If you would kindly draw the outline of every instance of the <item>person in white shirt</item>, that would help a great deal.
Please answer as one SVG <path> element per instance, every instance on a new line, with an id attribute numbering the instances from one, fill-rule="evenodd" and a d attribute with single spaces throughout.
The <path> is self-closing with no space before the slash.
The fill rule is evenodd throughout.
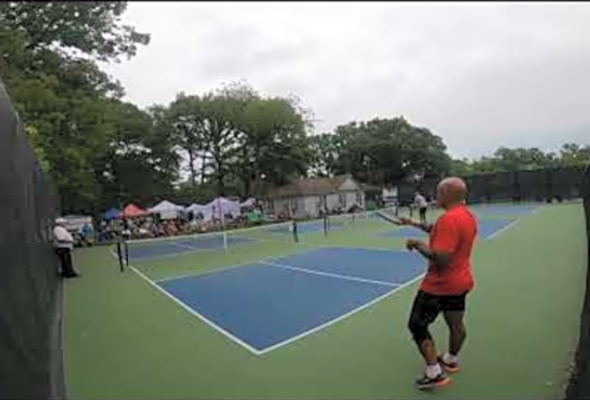
<path id="1" fill-rule="evenodd" d="M 73 248 L 74 238 L 66 228 L 67 220 L 58 217 L 55 221 L 56 226 L 54 228 L 53 233 L 55 250 L 59 258 L 61 267 L 61 275 L 66 278 L 70 278 L 80 276 L 74 269 L 72 263 L 71 252 Z"/>
<path id="2" fill-rule="evenodd" d="M 416 206 L 419 210 L 420 218 L 421 223 L 425 224 L 426 222 L 426 215 L 428 204 L 425 198 L 421 193 L 417 192 L 416 191 L 414 202 Z"/>

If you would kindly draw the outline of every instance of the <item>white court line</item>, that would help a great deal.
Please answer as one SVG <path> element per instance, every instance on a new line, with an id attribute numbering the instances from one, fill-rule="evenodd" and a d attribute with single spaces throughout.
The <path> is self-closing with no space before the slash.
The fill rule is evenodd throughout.
<path id="1" fill-rule="evenodd" d="M 512 227 L 517 224 L 520 220 L 519 218 L 509 224 L 500 229 L 492 234 L 493 235 L 488 236 L 485 240 L 489 240 L 494 238 Z"/>
<path id="2" fill-rule="evenodd" d="M 260 262 L 256 261 L 250 261 L 225 267 L 209 270 L 184 274 L 171 277 L 158 279 L 153 282 L 159 283 L 167 282 L 193 277 L 198 277 L 214 273 L 221 272 L 249 265 L 254 265 Z"/>
<path id="3" fill-rule="evenodd" d="M 537 213 L 540 210 L 545 206 L 543 205 L 538 205 L 540 206 L 536 206 L 532 209 L 531 214 Z"/>
<path id="4" fill-rule="evenodd" d="M 154 288 L 193 315 L 197 317 L 211 327 L 236 343 L 240 345 L 255 355 L 260 355 L 261 352 L 239 339 L 202 315 L 168 292 L 141 272 L 131 265 L 127 265 L 130 269 Z M 111 254 L 118 259 L 118 256 L 111 249 Z"/>
<path id="5" fill-rule="evenodd" d="M 409 281 L 396 287 L 383 295 L 376 298 L 371 301 L 360 306 L 342 315 L 323 324 L 283 341 L 259 351 L 259 356 L 289 344 L 306 336 L 313 334 L 357 313 L 371 306 L 395 293 L 404 288 L 412 284 L 424 276 L 422 273 L 421 275 L 417 276 Z"/>
<path id="6" fill-rule="evenodd" d="M 154 281 L 157 283 L 172 281 L 179 279 L 191 277 L 196 277 L 213 273 L 220 272 L 250 265 L 260 264 L 260 260 L 250 260 L 242 263 L 236 264 L 226 267 L 218 268 L 210 270 L 204 271 L 199 271 L 170 277 L 166 278 L 162 278 Z M 299 254 L 304 254 L 310 251 L 306 249 L 302 249 L 295 252 L 291 253 L 286 256 L 282 255 L 276 258 L 281 258 L 298 255 Z M 313 244 L 299 243 L 305 245 L 311 245 Z"/>
<path id="7" fill-rule="evenodd" d="M 255 355 L 259 355 L 262 353 L 243 341 L 210 320 L 202 315 L 158 285 L 144 274 L 131 265 L 129 263 L 128 267 L 151 286 L 170 299 L 187 311 L 198 318 L 217 331 L 236 343 L 240 345 Z M 111 254 L 118 259 L 117 255 L 111 250 Z"/>
<path id="8" fill-rule="evenodd" d="M 175 246 L 182 248 L 192 249 L 193 250 L 198 249 L 198 247 L 195 247 L 187 244 L 175 242 L 173 242 L 169 244 L 173 244 Z"/>
<path id="9" fill-rule="evenodd" d="M 268 347 L 262 350 L 257 350 L 243 341 L 225 330 L 199 313 L 194 310 L 155 283 L 149 278 L 134 267 L 128 264 L 129 268 L 154 288 L 180 306 L 191 314 L 195 316 L 217 331 L 255 355 L 260 356 L 287 345 L 339 322 L 371 306 L 419 280 L 426 274 L 422 273 L 409 281 L 395 287 L 390 291 L 342 315 L 295 336 L 284 341 Z M 118 259 L 117 255 L 111 250 L 111 254 Z"/>
<path id="10" fill-rule="evenodd" d="M 382 285 L 393 287 L 398 287 L 400 284 L 395 284 L 382 281 L 372 280 L 343 275 L 325 272 L 318 271 L 296 267 L 278 263 L 263 260 L 259 263 L 275 267 L 297 271 L 305 273 L 318 275 L 331 277 L 345 280 Z"/>

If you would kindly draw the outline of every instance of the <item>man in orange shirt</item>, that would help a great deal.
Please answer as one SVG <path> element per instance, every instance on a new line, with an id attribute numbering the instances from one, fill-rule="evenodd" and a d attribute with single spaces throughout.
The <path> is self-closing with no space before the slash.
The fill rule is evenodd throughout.
<path id="1" fill-rule="evenodd" d="M 474 288 L 470 258 L 477 231 L 477 221 L 464 204 L 468 189 L 461 178 L 452 177 L 441 180 L 437 188 L 437 205 L 446 211 L 439 217 L 434 225 L 417 223 L 405 218 L 400 219 L 402 224 L 411 225 L 429 233 L 429 244 L 415 239 L 407 239 L 406 248 L 411 251 L 415 250 L 429 260 L 429 266 L 413 304 L 408 327 L 426 364 L 425 374 L 416 381 L 416 387 L 422 390 L 450 384 L 450 378 L 443 372 L 459 372 L 458 355 L 466 336 L 465 326 L 463 322 L 466 294 Z M 442 312 L 450 331 L 449 342 L 449 351 L 443 355 L 439 356 L 433 339 L 427 328 Z"/>

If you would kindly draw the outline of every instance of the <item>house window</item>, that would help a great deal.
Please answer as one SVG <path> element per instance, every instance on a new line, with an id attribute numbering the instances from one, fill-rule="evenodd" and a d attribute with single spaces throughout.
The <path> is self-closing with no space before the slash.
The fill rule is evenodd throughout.
<path id="1" fill-rule="evenodd" d="M 343 193 L 339 194 L 339 206 L 342 208 L 346 208 L 346 194 L 341 194 Z"/>

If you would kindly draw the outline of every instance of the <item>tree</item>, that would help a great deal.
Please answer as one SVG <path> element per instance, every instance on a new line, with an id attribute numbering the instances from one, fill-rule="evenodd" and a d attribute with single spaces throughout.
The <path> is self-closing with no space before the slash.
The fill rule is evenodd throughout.
<path id="1" fill-rule="evenodd" d="M 171 149 L 170 137 L 157 130 L 151 114 L 141 110 L 132 104 L 113 101 L 110 105 L 112 122 L 115 129 L 113 139 L 109 144 L 109 150 L 97 162 L 95 169 L 98 181 L 102 184 L 103 190 L 100 203 L 105 207 L 130 201 L 145 202 L 150 201 L 154 198 L 162 198 L 173 191 L 172 183 L 178 178 L 176 174 L 178 161 L 177 156 Z"/>
<path id="2" fill-rule="evenodd" d="M 450 174 L 454 176 L 465 176 L 469 175 L 473 173 L 473 164 L 468 159 L 465 158 L 461 159 L 454 159 L 451 161 Z"/>
<path id="3" fill-rule="evenodd" d="M 136 32 L 132 27 L 123 25 L 120 18 L 126 8 L 126 2 L 59 3 L 49 2 L 9 2 L 0 4 L 0 72 L 6 83 L 8 91 L 20 114 L 37 154 L 42 157 L 42 164 L 59 191 L 63 212 L 82 212 L 96 207 L 104 190 L 101 179 L 103 172 L 100 161 L 112 153 L 110 146 L 118 134 L 117 125 L 122 121 L 109 115 L 114 110 L 109 101 L 122 97 L 123 87 L 98 68 L 95 60 L 117 60 L 122 56 L 134 56 L 139 45 L 148 43 L 150 36 Z"/>
<path id="4" fill-rule="evenodd" d="M 150 38 L 148 34 L 138 33 L 133 27 L 121 24 L 121 17 L 127 7 L 127 2 L 8 2 L 0 4 L 0 25 L 2 29 L 11 32 L 23 32 L 22 40 L 24 45 L 24 50 L 34 55 L 40 55 L 44 52 L 56 52 L 65 55 L 75 50 L 90 57 L 104 61 L 115 59 L 123 55 L 130 57 L 136 54 L 138 44 L 148 45 Z M 32 68 L 41 67 L 37 65 Z"/>
<path id="5" fill-rule="evenodd" d="M 450 170 L 451 158 L 446 153 L 446 147 L 441 138 L 433 134 L 426 128 L 414 127 L 401 117 L 392 119 L 375 119 L 365 122 L 353 122 L 337 127 L 333 138 L 322 137 L 314 140 L 314 160 L 319 160 L 319 165 L 330 165 L 331 173 L 341 174 L 350 173 L 360 180 L 378 185 L 392 184 L 414 176 L 423 177 L 443 175 Z M 317 153 L 327 148 L 331 149 L 327 157 Z"/>
<path id="6" fill-rule="evenodd" d="M 590 145 L 586 145 L 584 148 L 579 145 L 574 143 L 565 143 L 560 150 L 560 164 L 564 166 L 586 165 L 590 164 Z"/>
<path id="7" fill-rule="evenodd" d="M 187 96 L 182 93 L 180 93 L 174 102 L 172 102 L 167 110 L 162 122 L 167 128 L 171 136 L 174 143 L 188 160 L 188 166 L 190 174 L 189 180 L 191 189 L 194 195 L 196 190 L 197 180 L 197 168 L 196 163 L 200 155 L 202 168 L 201 175 L 201 183 L 204 183 L 205 175 L 205 171 L 208 162 L 210 142 L 206 139 L 206 131 L 205 126 L 207 122 L 204 112 L 204 104 L 199 96 Z"/>
<path id="8" fill-rule="evenodd" d="M 337 135 L 329 133 L 324 133 L 317 135 L 309 136 L 307 145 L 310 153 L 309 164 L 309 174 L 314 177 L 324 177 L 333 176 L 337 170 L 337 163 L 340 157 L 339 137 Z"/>
<path id="9" fill-rule="evenodd" d="M 258 98 L 249 100 L 238 119 L 238 129 L 244 134 L 239 136 L 239 148 L 234 171 L 243 184 L 243 194 L 246 198 L 252 194 L 252 185 L 264 181 L 268 182 L 274 185 L 282 185 L 297 177 L 304 176 L 306 172 L 308 156 L 305 127 L 305 120 L 289 99 L 279 98 L 262 99 Z"/>

